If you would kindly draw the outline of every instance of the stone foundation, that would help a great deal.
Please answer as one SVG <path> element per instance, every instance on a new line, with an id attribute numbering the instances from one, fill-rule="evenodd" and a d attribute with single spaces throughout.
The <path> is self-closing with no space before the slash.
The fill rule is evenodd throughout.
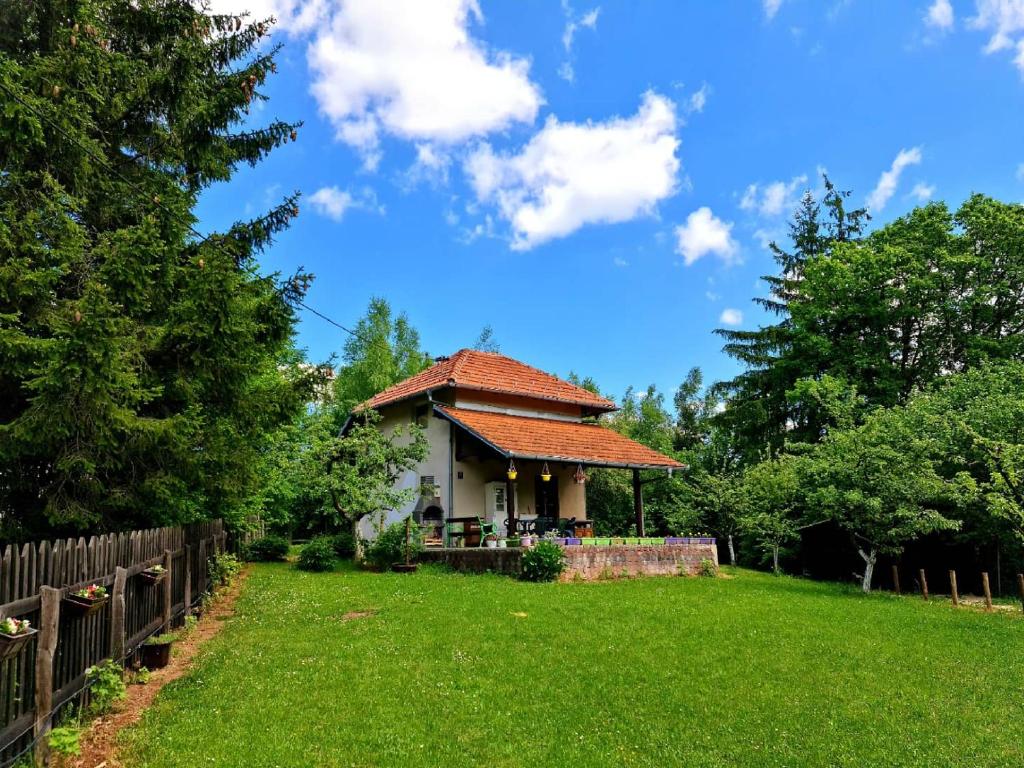
<path id="1" fill-rule="evenodd" d="M 567 562 L 561 580 L 565 581 L 657 575 L 697 575 L 701 562 L 706 559 L 718 565 L 717 548 L 713 539 L 705 539 L 700 542 L 646 546 L 623 545 L 611 546 L 568 546 L 564 548 Z M 426 549 L 419 557 L 419 562 L 444 564 L 457 571 L 478 573 L 489 572 L 517 576 L 521 573 L 522 548 L 495 549 L 477 548 Z"/>

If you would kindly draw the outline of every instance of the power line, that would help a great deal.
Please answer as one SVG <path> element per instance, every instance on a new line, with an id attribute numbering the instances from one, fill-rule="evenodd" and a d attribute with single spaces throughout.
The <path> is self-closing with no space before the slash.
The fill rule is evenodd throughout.
<path id="1" fill-rule="evenodd" d="M 33 106 L 0 80 L 0 88 L 10 97 L 84 152 L 97 161 L 140 195 L 149 195 L 146 191 L 124 175 L 110 163 L 106 156 L 93 150 Z M 294 298 L 294 303 L 332 325 L 354 337 L 368 341 L 359 334 L 298 298 Z M 186 222 L 185 225 L 190 232 L 200 239 L 195 245 L 198 249 L 209 242 L 215 233 L 204 235 L 190 223 Z M 255 267 L 239 264 L 241 268 L 261 280 L 268 278 L 260 273 Z M 156 197 L 150 202 L 173 218 L 173 213 Z M 233 261 L 235 256 L 222 249 Z"/>

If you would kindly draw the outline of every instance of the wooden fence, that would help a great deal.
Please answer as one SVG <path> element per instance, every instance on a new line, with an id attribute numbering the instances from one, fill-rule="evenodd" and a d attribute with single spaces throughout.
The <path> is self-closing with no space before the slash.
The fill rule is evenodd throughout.
<path id="1" fill-rule="evenodd" d="M 40 631 L 21 651 L 0 663 L 0 768 L 6 768 L 35 743 L 44 741 L 57 713 L 68 704 L 86 704 L 86 669 L 106 659 L 127 660 L 149 636 L 180 623 L 209 587 L 208 558 L 225 549 L 228 537 L 220 520 L 175 528 L 163 528 L 57 541 L 8 545 L 0 562 L 0 616 L 27 619 Z M 92 584 L 104 585 L 110 594 L 109 602 L 90 616 L 81 616 L 62 608 L 62 600 L 73 591 Z M 159 564 L 169 573 L 155 585 L 137 576 L 141 571 Z"/>

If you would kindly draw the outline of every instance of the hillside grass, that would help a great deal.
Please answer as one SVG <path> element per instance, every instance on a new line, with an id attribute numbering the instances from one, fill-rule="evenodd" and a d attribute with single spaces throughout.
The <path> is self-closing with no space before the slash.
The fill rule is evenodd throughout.
<path id="1" fill-rule="evenodd" d="M 496 576 L 466 576 L 430 570 L 412 576 L 354 571 L 309 575 L 284 564 L 255 567 L 228 627 L 207 648 L 197 669 L 166 688 L 139 725 L 122 734 L 125 766 L 153 768 L 199 766 L 739 766 L 1007 766 L 1024 764 L 1024 623 L 1018 615 L 992 614 L 886 595 L 865 596 L 840 586 L 733 569 L 727 578 L 653 578 L 589 583 L 527 584 Z M 351 612 L 371 612 L 364 618 L 345 618 Z"/>

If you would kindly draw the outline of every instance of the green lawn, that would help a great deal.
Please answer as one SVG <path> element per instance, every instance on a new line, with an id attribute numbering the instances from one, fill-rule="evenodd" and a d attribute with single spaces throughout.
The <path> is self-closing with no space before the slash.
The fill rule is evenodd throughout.
<path id="1" fill-rule="evenodd" d="M 409 576 L 341 571 L 331 574 L 305 574 L 283 565 L 256 567 L 230 624 L 205 650 L 199 668 L 163 691 L 140 725 L 124 734 L 126 766 L 192 766 L 724 766 L 1008 766 L 1024 764 L 1024 622 L 1016 615 L 991 615 L 882 594 L 868 598 L 838 586 L 735 570 L 729 579 L 653 578 L 614 582 L 533 585 L 501 577 L 453 575 L 435 571 Z M 370 618 L 342 620 L 347 611 L 376 611 Z"/>

